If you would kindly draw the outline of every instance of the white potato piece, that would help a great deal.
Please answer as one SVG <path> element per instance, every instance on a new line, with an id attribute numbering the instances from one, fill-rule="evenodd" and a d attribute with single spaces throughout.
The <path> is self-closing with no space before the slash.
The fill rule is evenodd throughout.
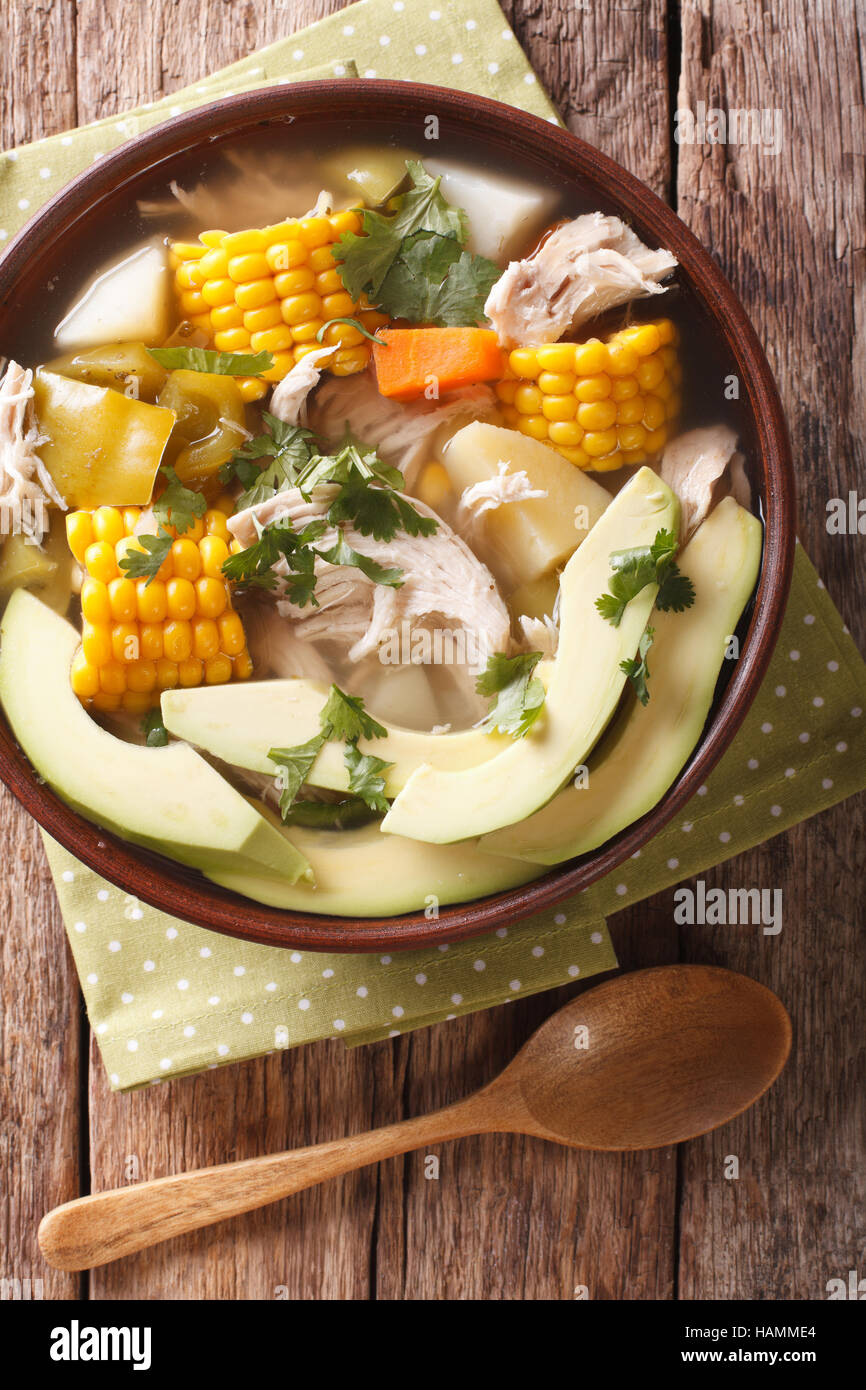
<path id="1" fill-rule="evenodd" d="M 507 502 L 482 514 L 473 526 L 472 545 L 494 574 L 506 595 L 564 564 L 602 514 L 611 500 L 606 490 L 548 446 L 517 431 L 474 421 L 453 435 L 443 451 L 442 461 L 458 494 L 484 480 L 498 478 L 501 463 L 507 465 L 507 475 L 523 471 L 532 489 L 545 492 L 545 497 Z"/>
<path id="2" fill-rule="evenodd" d="M 53 339 L 62 351 L 77 351 L 110 343 L 137 341 L 149 346 L 160 345 L 171 332 L 171 284 L 167 247 L 161 243 L 148 243 L 98 275 L 56 328 Z"/>
<path id="3" fill-rule="evenodd" d="M 502 263 L 527 252 L 535 239 L 550 221 L 560 196 L 554 191 L 506 174 L 479 170 L 477 165 L 426 157 L 423 164 L 430 174 L 441 177 L 441 191 L 448 202 L 463 209 L 469 216 L 468 250 Z"/>

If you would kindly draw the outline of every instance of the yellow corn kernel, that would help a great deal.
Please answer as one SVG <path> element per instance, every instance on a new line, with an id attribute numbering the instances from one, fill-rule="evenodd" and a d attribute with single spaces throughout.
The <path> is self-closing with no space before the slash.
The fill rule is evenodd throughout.
<path id="1" fill-rule="evenodd" d="M 223 249 L 230 258 L 250 253 L 264 252 L 267 243 L 264 231 L 259 229 L 246 229 L 238 232 L 227 234 L 223 239 L 221 243 Z"/>
<path id="2" fill-rule="evenodd" d="M 137 536 L 129 536 L 121 539 L 115 548 L 116 570 L 120 570 L 121 563 L 131 551 L 143 553 L 144 549 Z M 154 582 L 158 581 L 165 582 L 172 576 L 172 565 L 170 553 L 168 554 L 157 572 Z"/>
<path id="3" fill-rule="evenodd" d="M 575 345 L 570 343 L 554 343 L 540 346 L 536 351 L 538 364 L 544 372 L 556 374 L 564 373 L 573 374 L 575 359 Z"/>
<path id="4" fill-rule="evenodd" d="M 343 284 L 338 268 L 332 263 L 328 269 L 322 271 L 315 275 L 315 287 L 318 293 L 324 297 L 337 293 L 345 292 Z M 354 305 L 350 297 L 350 304 Z"/>
<path id="5" fill-rule="evenodd" d="M 182 262 L 190 260 L 200 260 L 206 253 L 206 246 L 198 243 L 173 242 L 171 248 L 174 255 Z"/>
<path id="6" fill-rule="evenodd" d="M 127 535 L 132 535 L 140 519 L 142 511 L 140 507 L 131 506 L 123 509 L 122 513 L 124 533 Z"/>
<path id="7" fill-rule="evenodd" d="M 175 585 L 181 578 L 190 581 L 195 581 L 201 572 L 202 564 L 199 548 L 194 541 L 185 534 L 180 538 L 174 541 L 171 547 L 171 554 L 175 578 L 170 583 Z M 172 616 L 186 616 L 173 613 Z"/>
<path id="8" fill-rule="evenodd" d="M 196 607 L 196 594 L 192 583 L 189 579 L 181 577 L 174 577 L 166 584 L 166 593 L 167 611 L 170 619 L 177 620 L 188 620 L 193 617 Z"/>
<path id="9" fill-rule="evenodd" d="M 574 420 L 552 422 L 549 427 L 549 441 L 557 446 L 577 447 L 582 443 L 584 436 L 584 429 Z"/>
<path id="10" fill-rule="evenodd" d="M 578 404 L 573 394 L 555 395 L 544 395 L 541 405 L 542 412 L 547 420 L 559 422 L 569 420 L 574 418 L 578 410 Z"/>
<path id="11" fill-rule="evenodd" d="M 219 300 L 211 300 L 203 292 L 212 285 L 225 283 L 220 281 L 206 281 L 201 290 L 192 290 L 184 291 L 180 297 L 180 308 L 187 317 L 193 317 L 207 313 L 210 304 L 220 302 Z"/>
<path id="12" fill-rule="evenodd" d="M 287 351 L 274 354 L 274 365 L 262 374 L 262 382 L 272 382 L 282 380 L 287 375 L 294 363 L 293 352 Z"/>
<path id="13" fill-rule="evenodd" d="M 117 575 L 118 571 L 114 547 L 106 541 L 97 540 L 88 545 L 84 554 L 84 564 L 90 576 L 106 584 Z"/>
<path id="14" fill-rule="evenodd" d="M 297 238 L 299 224 L 297 219 L 291 219 L 267 227 L 263 229 L 266 247 L 269 248 L 278 243 L 282 243 Z"/>
<path id="15" fill-rule="evenodd" d="M 225 279 L 228 275 L 228 256 L 223 247 L 219 246 L 206 251 L 197 264 L 199 275 L 204 277 L 204 280 Z"/>
<path id="16" fill-rule="evenodd" d="M 85 661 L 90 665 L 97 668 L 101 667 L 112 658 L 111 630 L 109 624 L 85 622 L 82 627 L 82 650 Z"/>
<path id="17" fill-rule="evenodd" d="M 315 317 L 303 323 L 292 325 L 292 337 L 296 343 L 312 342 L 324 327 L 325 321 L 320 317 Z"/>
<path id="18" fill-rule="evenodd" d="M 653 356 L 642 360 L 637 368 L 636 375 L 640 387 L 647 392 L 651 392 L 665 376 L 665 368 L 659 357 Z"/>
<path id="19" fill-rule="evenodd" d="M 606 431 L 615 423 L 617 410 L 616 404 L 607 398 L 589 403 L 583 403 L 578 406 L 576 418 L 582 429 L 590 431 Z"/>
<path id="20" fill-rule="evenodd" d="M 120 695 L 126 690 L 126 676 L 123 668 L 118 662 L 108 661 L 100 666 L 99 672 L 100 688 L 107 695 Z"/>
<path id="21" fill-rule="evenodd" d="M 516 391 L 514 403 L 518 410 L 525 415 L 535 415 L 539 413 L 543 398 L 543 392 L 539 387 L 527 384 L 521 384 Z"/>
<path id="22" fill-rule="evenodd" d="M 656 320 L 656 326 L 662 346 L 675 342 L 676 331 L 672 321 L 668 319 Z"/>
<path id="23" fill-rule="evenodd" d="M 274 298 L 274 280 L 269 276 L 267 277 L 249 281 L 235 286 L 234 291 L 235 302 L 244 311 L 260 308 L 270 303 Z"/>
<path id="24" fill-rule="evenodd" d="M 682 401 L 680 394 L 675 391 L 666 402 L 666 419 L 669 421 L 675 419 L 678 415 L 681 409 Z"/>
<path id="25" fill-rule="evenodd" d="M 606 345 L 607 358 L 606 371 L 611 376 L 626 376 L 636 374 L 640 360 L 635 350 L 627 344 L 613 339 Z"/>
<path id="26" fill-rule="evenodd" d="M 205 661 L 204 672 L 204 679 L 206 684 L 215 684 L 226 683 L 231 679 L 233 667 L 232 661 L 227 655 L 217 654 Z"/>
<path id="27" fill-rule="evenodd" d="M 616 450 L 602 458 L 596 458 L 592 460 L 591 466 L 594 470 L 603 472 L 616 470 L 623 466 L 624 455 Z"/>
<path id="28" fill-rule="evenodd" d="M 337 346 L 345 348 L 363 346 L 366 342 L 364 334 L 350 324 L 332 323 L 326 329 L 323 335 L 323 343 L 328 346 Z"/>
<path id="29" fill-rule="evenodd" d="M 150 694 L 129 689 L 120 697 L 121 708 L 132 714 L 144 715 L 152 706 L 153 702 Z"/>
<path id="30" fill-rule="evenodd" d="M 121 622 L 112 624 L 111 633 L 112 656 L 115 662 L 122 664 L 138 660 L 140 656 L 140 642 L 138 625 L 134 622 Z"/>
<path id="31" fill-rule="evenodd" d="M 612 383 L 610 378 L 605 372 L 578 380 L 575 390 L 575 395 L 578 401 L 584 403 L 590 403 L 609 398 L 611 391 Z"/>
<path id="32" fill-rule="evenodd" d="M 625 451 L 644 449 L 647 433 L 646 429 L 640 424 L 620 425 L 617 429 L 617 440 L 620 448 Z"/>
<path id="33" fill-rule="evenodd" d="M 670 376 L 665 376 L 658 384 L 655 388 L 654 395 L 666 403 L 676 390 Z"/>
<path id="34" fill-rule="evenodd" d="M 222 579 L 211 577 L 202 577 L 195 583 L 195 610 L 199 617 L 216 619 L 225 611 L 228 601 L 226 585 Z"/>
<path id="35" fill-rule="evenodd" d="M 283 321 L 290 326 L 303 323 L 317 315 L 321 306 L 321 299 L 315 292 L 307 292 L 306 293 L 294 294 L 282 300 L 281 309 Z"/>
<path id="36" fill-rule="evenodd" d="M 230 657 L 235 657 L 242 653 L 246 644 L 242 621 L 237 613 L 232 611 L 223 613 L 216 621 L 219 635 L 219 650 Z"/>
<path id="37" fill-rule="evenodd" d="M 659 428 L 665 421 L 666 415 L 665 403 L 653 395 L 646 395 L 644 404 L 643 422 L 649 431 Z"/>
<path id="38" fill-rule="evenodd" d="M 166 623 L 163 633 L 164 650 L 166 658 L 175 662 L 183 661 L 190 656 L 192 648 L 191 630 L 189 621 L 183 620 L 172 620 Z"/>
<path id="39" fill-rule="evenodd" d="M 93 697 L 91 702 L 94 708 L 101 712 L 113 712 L 121 707 L 121 694 L 109 694 L 100 689 Z"/>
<path id="40" fill-rule="evenodd" d="M 574 351 L 574 364 L 573 369 L 578 377 L 598 375 L 607 369 L 608 354 L 604 344 L 599 339 L 591 339 L 584 343 L 576 345 Z"/>
<path id="41" fill-rule="evenodd" d="M 227 539 L 229 534 L 226 526 L 224 513 L 220 512 L 207 512 L 204 519 L 209 532 L 199 543 L 198 552 L 201 564 L 201 573 L 206 577 L 222 580 L 222 566 L 229 555 Z M 210 517 L 219 517 L 222 523 L 222 533 L 217 531 L 211 532 L 207 522 Z"/>
<path id="42" fill-rule="evenodd" d="M 137 599 L 135 583 L 131 579 L 118 577 L 110 581 L 107 588 L 111 617 L 115 622 L 126 623 L 135 621 L 137 614 Z"/>
<path id="43" fill-rule="evenodd" d="M 246 326 L 244 313 L 242 309 L 233 302 L 215 306 L 211 311 L 210 316 L 212 328 L 216 332 L 225 332 L 239 327 Z"/>
<path id="44" fill-rule="evenodd" d="M 510 405 L 514 403 L 516 392 L 518 388 L 518 382 L 512 379 L 504 379 L 495 384 L 495 392 L 499 400 L 506 404 Z"/>
<path id="45" fill-rule="evenodd" d="M 639 389 L 636 377 L 632 376 L 615 378 L 612 383 L 610 395 L 612 399 L 618 403 L 624 402 L 632 399 L 638 395 Z"/>
<path id="46" fill-rule="evenodd" d="M 85 564 L 85 552 L 93 541 L 91 514 L 86 511 L 80 510 L 69 513 L 66 518 L 66 528 L 67 540 L 70 550 L 79 564 Z"/>
<path id="47" fill-rule="evenodd" d="M 253 670 L 253 665 L 248 651 L 245 649 L 233 659 L 233 673 L 236 679 L 243 680 L 249 678 Z"/>
<path id="48" fill-rule="evenodd" d="M 214 333 L 214 345 L 218 351 L 229 353 L 248 351 L 250 346 L 250 333 L 243 327 L 238 327 Z"/>
<path id="49" fill-rule="evenodd" d="M 629 426 L 640 424 L 643 419 L 644 407 L 644 399 L 639 396 L 624 401 L 616 406 L 616 425 Z"/>
<path id="50" fill-rule="evenodd" d="M 241 317 L 244 328 L 252 335 L 280 325 L 282 321 L 281 306 L 276 298 L 272 302 L 260 308 L 245 311 L 237 310 Z"/>
<path id="51" fill-rule="evenodd" d="M 142 660 L 157 661 L 164 656 L 163 627 L 160 622 L 141 624 L 140 631 L 140 651 Z"/>
<path id="52" fill-rule="evenodd" d="M 192 625 L 192 649 L 195 656 L 203 660 L 207 660 L 220 652 L 220 641 L 217 623 L 211 618 L 202 618 L 195 619 Z"/>
<path id="53" fill-rule="evenodd" d="M 201 684 L 203 673 L 203 662 L 197 657 L 189 656 L 179 661 L 178 670 L 179 684 L 183 687 L 193 687 Z"/>
<path id="54" fill-rule="evenodd" d="M 443 465 L 437 462 L 432 462 L 427 464 L 421 473 L 418 483 L 417 493 L 420 499 L 436 511 L 449 497 L 453 496 L 453 490 L 449 474 Z"/>
<path id="55" fill-rule="evenodd" d="M 150 582 L 140 578 L 136 583 L 136 616 L 139 622 L 150 624 L 162 623 L 165 619 L 167 614 L 166 587 L 163 581 L 156 579 Z"/>
<path id="56" fill-rule="evenodd" d="M 334 240 L 334 230 L 330 224 L 327 217 L 314 217 L 302 219 L 299 225 L 299 238 L 305 246 L 311 250 L 322 246 Z"/>
<path id="57" fill-rule="evenodd" d="M 520 418 L 520 414 L 516 407 L 509 405 L 505 405 L 502 410 L 502 414 L 506 424 L 510 428 L 516 428 Z"/>
<path id="58" fill-rule="evenodd" d="M 354 209 L 348 209 L 331 214 L 328 219 L 335 234 L 335 239 L 341 236 L 348 231 L 359 233 L 363 225 L 362 219 Z"/>
<path id="59" fill-rule="evenodd" d="M 92 528 L 94 541 L 104 541 L 113 547 L 124 534 L 123 514 L 116 508 L 111 506 L 101 506 L 92 513 Z"/>
<path id="60" fill-rule="evenodd" d="M 369 348 L 365 346 L 349 348 L 337 352 L 330 361 L 329 369 L 333 375 L 338 377 L 350 375 L 363 370 L 366 366 L 370 355 Z"/>
<path id="61" fill-rule="evenodd" d="M 292 347 L 292 331 L 285 323 L 275 327 L 251 334 L 250 347 L 254 353 L 265 351 L 273 353 L 284 352 Z"/>
<path id="62" fill-rule="evenodd" d="M 665 444 L 667 439 L 667 428 L 663 425 L 649 432 L 646 439 L 645 448 L 648 455 L 651 456 L 661 451 Z"/>
<path id="63" fill-rule="evenodd" d="M 620 336 L 625 341 L 637 352 L 640 357 L 647 357 L 658 351 L 662 344 L 661 334 L 658 325 L 654 323 L 647 323 L 624 330 Z"/>
<path id="64" fill-rule="evenodd" d="M 232 257 L 228 260 L 227 271 L 229 277 L 237 283 L 244 283 L 257 279 L 269 277 L 270 273 L 270 267 L 264 252 L 247 252 Z"/>
<path id="65" fill-rule="evenodd" d="M 548 422 L 542 414 L 532 414 L 530 415 L 521 415 L 518 425 L 518 430 L 529 437 L 541 440 L 548 438 L 549 427 Z"/>
<path id="66" fill-rule="evenodd" d="M 126 673 L 127 689 L 139 693 L 149 693 L 156 688 L 157 676 L 156 661 L 144 659 L 135 662 L 130 665 Z"/>
<path id="67" fill-rule="evenodd" d="M 269 246 L 265 254 L 268 268 L 273 275 L 277 276 L 281 273 L 290 272 L 296 267 L 304 266 L 308 258 L 308 250 L 298 238 L 292 238 Z"/>
<path id="68" fill-rule="evenodd" d="M 614 451 L 617 445 L 617 436 L 614 428 L 596 431 L 589 431 L 584 435 L 582 446 L 592 459 L 599 459 Z"/>
<path id="69" fill-rule="evenodd" d="M 536 350 L 532 348 L 515 348 L 509 355 L 509 366 L 514 375 L 523 379 L 532 380 L 538 376 L 541 370 Z"/>
<path id="70" fill-rule="evenodd" d="M 227 525 L 227 518 L 225 512 L 216 508 L 210 508 L 204 516 L 206 535 L 200 543 L 203 571 L 208 574 L 212 572 L 208 567 L 208 558 L 211 554 L 213 548 L 209 545 L 204 543 L 214 539 L 221 540 L 225 546 L 225 552 L 227 557 L 230 537 Z"/>
<path id="71" fill-rule="evenodd" d="M 200 314 L 194 314 L 190 316 L 189 321 L 194 327 L 200 330 L 209 337 L 212 330 L 212 317 L 210 312 L 203 312 Z"/>
<path id="72" fill-rule="evenodd" d="M 251 403 L 262 398 L 267 392 L 268 388 L 267 383 L 260 378 L 254 377 L 235 378 L 244 403 Z"/>
<path id="73" fill-rule="evenodd" d="M 200 297 L 206 306 L 215 307 L 232 303 L 235 299 L 235 283 L 227 277 L 206 281 L 202 288 Z M 185 308 L 184 295 L 181 299 L 181 306 Z"/>
<path id="74" fill-rule="evenodd" d="M 107 585 L 87 575 L 82 582 L 80 595 L 83 619 L 92 624 L 108 624 L 111 620 L 111 609 Z"/>
<path id="75" fill-rule="evenodd" d="M 83 651 L 79 649 L 72 661 L 70 678 L 73 691 L 81 701 L 91 699 L 100 689 L 98 668 L 88 661 Z"/>
<path id="76" fill-rule="evenodd" d="M 225 230 L 213 229 L 200 233 L 199 239 L 205 248 L 219 247 L 228 234 Z"/>
<path id="77" fill-rule="evenodd" d="M 582 469 L 588 469 L 592 462 L 588 454 L 579 446 L 573 447 L 561 445 L 556 445 L 557 449 L 559 453 L 575 466 Z"/>
<path id="78" fill-rule="evenodd" d="M 157 688 L 162 690 L 175 688 L 179 682 L 178 663 L 166 657 L 156 660 L 157 678 Z"/>
<path id="79" fill-rule="evenodd" d="M 322 296 L 321 312 L 326 320 L 342 317 L 349 317 L 354 313 L 355 305 L 350 295 L 343 290 L 338 292 L 333 291 Z"/>
<path id="80" fill-rule="evenodd" d="M 555 373 L 543 369 L 537 380 L 538 387 L 545 395 L 564 395 L 573 392 L 577 380 L 575 372 L 565 372 Z"/>

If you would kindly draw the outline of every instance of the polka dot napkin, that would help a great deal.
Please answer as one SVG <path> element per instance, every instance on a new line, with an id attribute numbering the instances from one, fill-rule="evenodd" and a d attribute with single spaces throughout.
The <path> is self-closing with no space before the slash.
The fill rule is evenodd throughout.
<path id="1" fill-rule="evenodd" d="M 798 548 L 793 591 L 782 637 L 760 696 L 729 752 L 686 811 L 632 861 L 560 908 L 472 942 L 395 955 L 329 956 L 245 945 L 162 914 L 113 888 L 45 836 L 45 843 L 91 1019 L 112 1083 L 120 1090 L 335 1035 L 352 1044 L 369 1042 L 616 967 L 604 916 L 725 859 L 852 793 L 866 784 L 862 706 L 866 704 L 866 669 L 808 560 Z M 231 66 L 205 82 L 133 112 L 12 152 L 0 160 L 0 240 L 14 233 L 40 203 L 80 169 L 143 129 L 217 95 L 309 77 L 404 75 L 497 97 L 554 122 L 558 120 L 494 0 L 441 0 L 437 8 L 415 0 L 366 0 Z"/>

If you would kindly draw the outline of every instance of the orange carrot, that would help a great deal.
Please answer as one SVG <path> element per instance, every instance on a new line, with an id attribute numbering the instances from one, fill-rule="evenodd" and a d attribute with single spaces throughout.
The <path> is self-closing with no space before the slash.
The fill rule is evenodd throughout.
<path id="1" fill-rule="evenodd" d="M 464 386 L 501 378 L 506 367 L 495 334 L 489 330 L 472 327 L 380 329 L 377 336 L 381 342 L 372 347 L 379 392 L 384 396 L 400 400 L 414 399 L 427 393 L 430 397 Z"/>

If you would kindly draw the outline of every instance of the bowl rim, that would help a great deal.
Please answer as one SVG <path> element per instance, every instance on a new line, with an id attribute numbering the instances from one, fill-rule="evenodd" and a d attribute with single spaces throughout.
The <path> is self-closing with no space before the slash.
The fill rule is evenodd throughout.
<path id="1" fill-rule="evenodd" d="M 739 729 L 766 672 L 783 619 L 793 571 L 796 513 L 793 465 L 781 400 L 764 351 L 742 303 L 711 255 L 665 202 L 608 156 L 554 123 L 486 97 L 410 81 L 347 78 L 300 82 L 263 88 L 219 99 L 173 117 L 118 147 L 72 179 L 17 233 L 0 259 L 0 305 L 9 287 L 53 245 L 64 230 L 92 215 L 104 197 L 196 146 L 265 124 L 343 115 L 402 124 L 433 110 L 455 130 L 519 154 L 567 179 L 587 181 L 612 210 L 625 215 L 654 242 L 673 251 L 690 286 L 724 338 L 737 366 L 751 420 L 764 492 L 764 548 L 751 616 L 737 665 L 697 747 L 667 793 L 646 815 L 594 852 L 555 867 L 524 886 L 441 908 L 435 920 L 419 912 L 360 919 L 268 907 L 218 887 L 188 869 L 113 836 L 69 808 L 36 774 L 3 718 L 0 722 L 0 777 L 48 835 L 109 882 L 156 908 L 200 926 L 249 941 L 288 948 L 347 953 L 415 949 L 483 934 L 548 908 L 605 876 L 659 832 L 698 790 Z"/>

